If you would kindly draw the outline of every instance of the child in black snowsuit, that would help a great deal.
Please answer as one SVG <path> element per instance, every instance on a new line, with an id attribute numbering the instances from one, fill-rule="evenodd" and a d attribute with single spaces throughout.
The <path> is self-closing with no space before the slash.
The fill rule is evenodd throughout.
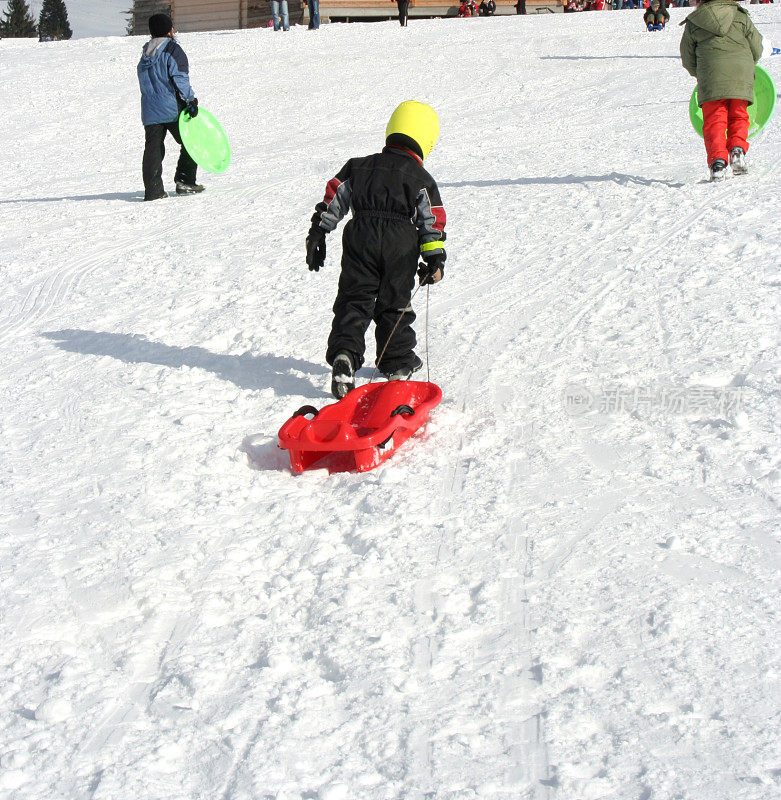
<path id="1" fill-rule="evenodd" d="M 378 368 L 389 380 L 407 380 L 423 364 L 414 352 L 416 339 L 412 324 L 416 317 L 409 304 L 417 270 L 422 285 L 441 281 L 446 257 L 444 248 L 446 216 L 436 183 L 422 165 L 438 138 L 439 126 L 435 111 L 425 104 L 407 100 L 394 111 L 386 130 L 386 147 L 378 154 L 350 159 L 327 185 L 324 200 L 317 204 L 307 239 L 307 266 L 317 272 L 324 263 L 326 234 L 333 231 L 350 209 L 354 215 L 344 228 L 341 272 L 326 360 L 333 368 L 332 391 L 336 398 L 344 397 L 354 386 L 354 375 L 364 362 L 365 333 L 371 320 L 375 321 Z"/>
<path id="2" fill-rule="evenodd" d="M 659 0 L 652 0 L 644 15 L 644 20 L 648 31 L 656 31 L 663 30 L 670 17 L 669 13 L 666 9 L 664 3 Z"/>

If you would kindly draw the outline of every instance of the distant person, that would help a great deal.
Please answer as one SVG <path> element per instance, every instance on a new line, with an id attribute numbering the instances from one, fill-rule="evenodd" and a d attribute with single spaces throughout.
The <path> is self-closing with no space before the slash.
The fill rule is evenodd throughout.
<path id="1" fill-rule="evenodd" d="M 514 7 L 517 15 L 527 15 L 526 6 L 526 0 L 517 0 Z"/>
<path id="2" fill-rule="evenodd" d="M 281 29 L 285 31 L 289 31 L 290 25 L 289 19 L 288 0 L 271 0 L 271 10 L 274 30 L 278 31 Z"/>
<path id="3" fill-rule="evenodd" d="M 309 7 L 309 17 L 308 30 L 318 30 L 320 25 L 319 4 L 319 0 L 304 0 L 304 5 Z"/>
<path id="4" fill-rule="evenodd" d="M 365 334 L 372 320 L 375 324 L 377 369 L 390 380 L 408 380 L 423 364 L 415 353 L 416 337 L 412 325 L 416 317 L 409 304 L 417 273 L 421 285 L 438 283 L 443 277 L 446 258 L 444 247 L 446 217 L 436 182 L 422 165 L 439 137 L 439 121 L 432 107 L 415 101 L 405 101 L 393 113 L 385 130 L 385 146 L 380 153 L 350 159 L 327 184 L 324 199 L 316 205 L 306 243 L 306 262 L 310 271 L 318 272 L 325 262 L 327 234 L 333 231 L 348 212 L 353 214 L 343 231 L 341 269 L 325 360 L 333 367 L 331 392 L 339 400 L 355 387 L 355 372 L 364 364 Z"/>
<path id="5" fill-rule="evenodd" d="M 496 5 L 495 0 L 481 0 L 480 4 L 478 8 L 478 14 L 481 16 L 491 16 L 495 14 L 496 10 Z"/>
<path id="6" fill-rule="evenodd" d="M 204 191 L 204 187 L 196 183 L 197 165 L 182 144 L 178 126 L 179 115 L 184 108 L 192 118 L 198 115 L 198 102 L 189 81 L 189 64 L 183 49 L 175 40 L 172 19 L 164 14 L 153 14 L 149 20 L 150 41 L 144 45 L 137 72 L 141 93 L 141 114 L 145 132 L 145 147 L 142 166 L 146 202 L 167 197 L 162 178 L 162 164 L 165 153 L 164 142 L 166 133 L 170 133 L 181 148 L 174 179 L 177 194 L 192 194 Z"/>
<path id="7" fill-rule="evenodd" d="M 397 4 L 398 12 L 398 20 L 401 26 L 406 27 L 407 25 L 409 5 L 409 0 L 396 0 Z"/>
<path id="8" fill-rule="evenodd" d="M 746 107 L 753 102 L 755 65 L 762 53 L 762 38 L 754 26 L 747 11 L 732 0 L 701 0 L 698 8 L 681 23 L 685 27 L 680 46 L 680 53 L 684 68 L 697 79 L 698 104 L 702 107 L 704 139 L 711 180 L 720 181 L 726 177 L 728 161 L 734 175 L 747 173 L 745 157 L 748 147 L 749 114 Z"/>
<path id="9" fill-rule="evenodd" d="M 663 30 L 670 17 L 669 13 L 665 7 L 661 0 L 651 0 L 650 6 L 646 11 L 644 15 L 644 21 L 648 31 L 659 31 Z"/>

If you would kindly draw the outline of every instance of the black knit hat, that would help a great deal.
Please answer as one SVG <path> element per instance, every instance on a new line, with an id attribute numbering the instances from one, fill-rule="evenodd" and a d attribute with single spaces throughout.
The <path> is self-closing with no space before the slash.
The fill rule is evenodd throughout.
<path id="1" fill-rule="evenodd" d="M 165 37 L 169 34 L 173 27 L 171 17 L 165 14 L 159 13 L 152 15 L 149 19 L 149 29 L 150 35 L 154 38 Z"/>

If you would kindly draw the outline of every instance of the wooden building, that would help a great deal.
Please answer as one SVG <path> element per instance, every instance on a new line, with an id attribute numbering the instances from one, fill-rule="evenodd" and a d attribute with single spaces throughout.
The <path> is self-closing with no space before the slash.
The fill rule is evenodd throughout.
<path id="1" fill-rule="evenodd" d="M 182 32 L 238 29 L 265 26 L 271 17 L 270 0 L 134 0 L 128 31 L 137 35 L 146 35 L 148 31 L 148 18 L 155 13 L 166 13 L 171 16 L 176 30 Z M 302 14 L 302 0 L 288 0 L 291 23 L 300 22 Z"/>
<path id="2" fill-rule="evenodd" d="M 223 30 L 264 27 L 271 18 L 270 0 L 134 0 L 128 31 L 134 34 L 147 35 L 149 17 L 155 13 L 167 13 L 172 17 L 175 29 L 182 32 Z M 320 0 L 321 22 L 394 19 L 397 13 L 395 0 Z M 455 17 L 461 0 L 410 0 L 409 18 Z M 562 9 L 565 0 L 526 0 L 527 13 L 547 12 Z M 308 22 L 307 10 L 302 0 L 288 0 L 291 25 Z M 497 15 L 515 14 L 515 0 L 497 0 Z"/>
<path id="3" fill-rule="evenodd" d="M 332 21 L 361 21 L 392 19 L 397 19 L 397 8 L 395 0 L 320 0 L 320 11 L 321 19 L 328 19 Z M 432 18 L 455 17 L 461 1 L 433 0 L 411 0 L 409 10 L 409 18 Z M 527 14 L 545 13 L 563 10 L 566 0 L 526 0 Z M 495 0 L 497 7 L 496 15 L 516 15 L 515 0 Z M 477 5 L 481 0 L 476 0 Z"/>

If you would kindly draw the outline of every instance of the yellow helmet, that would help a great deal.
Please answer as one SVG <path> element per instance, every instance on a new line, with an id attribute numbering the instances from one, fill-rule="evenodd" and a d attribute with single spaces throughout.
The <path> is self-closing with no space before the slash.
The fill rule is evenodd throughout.
<path id="1" fill-rule="evenodd" d="M 417 101 L 405 101 L 398 106 L 391 116 L 386 128 L 386 142 L 392 137 L 398 137 L 397 142 L 403 144 L 403 137 L 410 139 L 419 149 L 421 157 L 425 159 L 431 152 L 439 137 L 439 122 L 437 114 L 431 106 Z"/>

